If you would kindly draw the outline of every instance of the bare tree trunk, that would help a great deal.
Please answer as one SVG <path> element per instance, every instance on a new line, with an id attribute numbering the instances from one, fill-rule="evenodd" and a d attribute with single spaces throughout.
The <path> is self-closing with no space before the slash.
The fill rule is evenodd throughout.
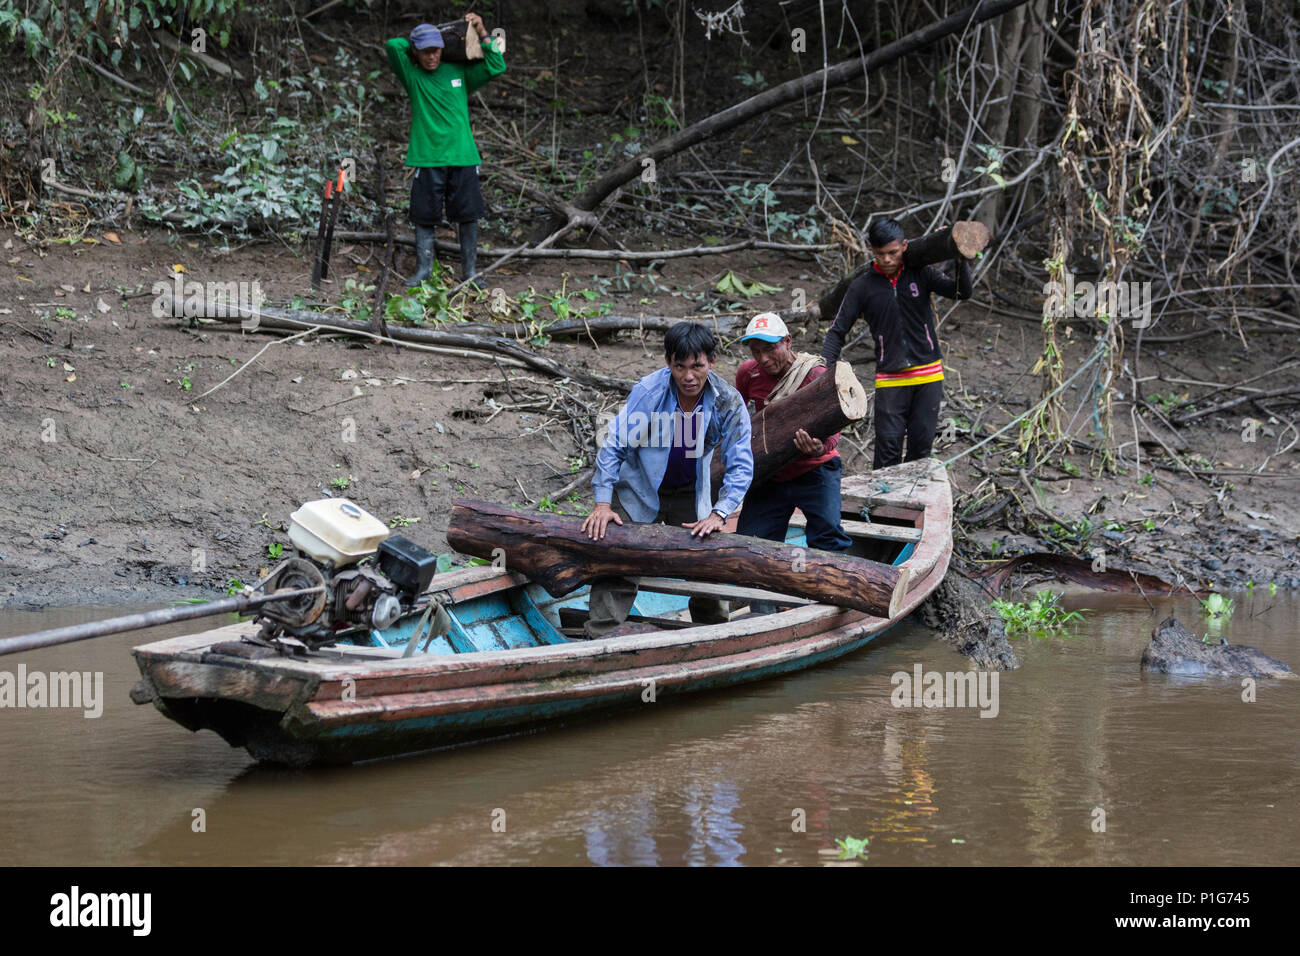
<path id="1" fill-rule="evenodd" d="M 992 82 L 991 111 L 989 120 L 985 128 L 992 144 L 1000 149 L 1005 157 L 1008 144 L 1007 136 L 1015 100 L 1014 95 L 1021 57 L 1021 41 L 1027 8 L 1023 6 L 1016 9 L 1003 19 L 999 29 L 989 26 L 986 31 L 989 46 L 998 46 L 996 51 L 990 50 L 988 62 L 998 62 L 999 70 Z M 1005 196 L 1004 189 L 985 194 L 971 218 L 981 222 L 991 231 L 996 230 Z"/>

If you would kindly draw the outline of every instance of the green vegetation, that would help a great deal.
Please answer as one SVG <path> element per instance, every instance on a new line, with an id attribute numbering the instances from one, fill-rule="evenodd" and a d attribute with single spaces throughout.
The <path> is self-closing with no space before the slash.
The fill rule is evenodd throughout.
<path id="1" fill-rule="evenodd" d="M 457 569 L 487 565 L 492 563 L 485 559 L 474 557 L 466 559 L 463 563 L 456 560 L 457 556 L 453 553 L 442 553 L 437 556 L 436 573 L 440 574 Z"/>
<path id="2" fill-rule="evenodd" d="M 751 283 L 747 284 L 728 269 L 714 286 L 715 291 L 731 297 L 749 298 L 760 295 L 770 295 L 783 290 L 779 287 L 775 287 L 757 280 Z"/>
<path id="3" fill-rule="evenodd" d="M 283 546 L 280 542 L 275 542 L 267 545 L 268 557 L 273 560 L 279 560 L 283 554 Z"/>
<path id="4" fill-rule="evenodd" d="M 1066 611 L 1059 605 L 1061 594 L 1055 594 L 1047 588 L 1037 592 L 1033 599 L 1027 603 L 1018 603 L 996 598 L 991 605 L 1005 623 L 1008 636 L 1020 632 L 1040 636 L 1051 630 L 1062 630 L 1069 622 L 1083 620 L 1081 611 Z"/>
<path id="5" fill-rule="evenodd" d="M 856 839 L 850 836 L 843 839 L 835 839 L 841 851 L 837 859 L 841 860 L 856 859 L 868 859 L 867 849 L 869 838 Z"/>
<path id="6" fill-rule="evenodd" d="M 1166 395 L 1161 395 L 1157 394 L 1150 396 L 1149 400 L 1152 404 L 1157 405 L 1162 412 L 1168 413 L 1183 403 L 1188 397 L 1188 392 L 1181 395 L 1172 392 Z"/>
<path id="7" fill-rule="evenodd" d="M 540 297 L 534 286 L 511 297 L 500 290 L 487 290 L 475 293 L 468 288 L 452 296 L 450 291 L 460 283 L 453 271 L 440 260 L 435 260 L 431 276 L 418 286 L 389 292 L 383 307 L 386 320 L 418 326 L 429 324 L 440 326 L 482 320 L 481 308 L 471 308 L 471 304 L 488 304 L 491 317 L 501 321 L 521 321 L 528 324 L 531 344 L 544 346 L 549 340 L 545 329 L 552 323 L 573 317 L 587 318 L 610 314 L 613 307 L 609 302 L 593 303 L 602 297 L 600 292 L 589 289 L 567 290 L 568 275 L 564 276 L 560 290 L 549 297 Z M 373 311 L 376 285 L 346 279 L 338 303 L 356 321 L 368 321 Z M 334 307 L 311 304 L 299 296 L 291 301 L 291 307 L 298 310 L 327 312 Z"/>
<path id="8" fill-rule="evenodd" d="M 1213 623 L 1220 623 L 1232 615 L 1234 607 L 1234 601 L 1224 597 L 1217 592 L 1210 594 L 1208 598 L 1200 602 L 1204 615 Z"/>

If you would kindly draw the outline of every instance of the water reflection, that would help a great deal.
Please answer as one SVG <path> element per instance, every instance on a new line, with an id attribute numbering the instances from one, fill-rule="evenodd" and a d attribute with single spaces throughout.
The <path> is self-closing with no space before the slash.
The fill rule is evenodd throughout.
<path id="1" fill-rule="evenodd" d="M 869 865 L 1300 863 L 1300 744 L 1294 730 L 1300 711 L 1300 681 L 1260 683 L 1257 703 L 1245 704 L 1235 681 L 1188 681 L 1141 674 L 1136 663 L 1151 628 L 1168 610 L 1090 595 L 1080 603 L 1095 609 L 1074 640 L 1018 641 L 1024 668 L 1002 676 L 1000 714 L 983 720 L 974 709 L 894 708 L 889 675 L 920 663 L 930 670 L 962 669 L 962 661 L 920 628 L 903 627 L 860 654 L 802 674 L 676 701 L 483 746 L 349 768 L 291 771 L 258 767 L 210 733 L 191 734 L 125 698 L 135 674 L 126 637 L 24 656 L 28 667 L 104 670 L 107 704 L 99 721 L 68 712 L 0 712 L 0 759 L 11 781 L 0 793 L 0 863 L 318 864 L 815 865 L 844 837 L 870 837 Z M 1296 597 L 1242 600 L 1229 637 L 1293 664 L 1300 662 Z M 204 809 L 207 831 L 194 830 L 194 809 Z M 1106 832 L 1091 827 L 1098 807 L 1106 813 Z M 1195 618 L 1194 603 L 1178 603 L 1180 618 Z"/>

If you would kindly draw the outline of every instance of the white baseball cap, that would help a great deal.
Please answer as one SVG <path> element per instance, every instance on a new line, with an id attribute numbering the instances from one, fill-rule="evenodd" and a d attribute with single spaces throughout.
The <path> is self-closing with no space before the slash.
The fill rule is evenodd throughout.
<path id="1" fill-rule="evenodd" d="M 778 314 L 774 312 L 766 312 L 757 315 L 750 321 L 746 328 L 745 333 L 741 338 L 742 342 L 754 339 L 772 343 L 780 341 L 789 334 L 788 329 Z"/>

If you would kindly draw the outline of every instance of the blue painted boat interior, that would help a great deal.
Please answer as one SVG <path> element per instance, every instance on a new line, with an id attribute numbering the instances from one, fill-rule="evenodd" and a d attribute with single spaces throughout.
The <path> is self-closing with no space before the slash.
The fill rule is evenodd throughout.
<path id="1" fill-rule="evenodd" d="M 538 584 L 530 584 L 490 594 L 446 608 L 451 620 L 450 632 L 416 648 L 416 654 L 453 654 L 563 644 L 569 641 L 560 631 L 559 609 L 567 607 L 588 609 L 589 588 L 585 586 L 560 598 L 553 598 Z M 685 619 L 689 597 L 640 591 L 631 612 L 640 616 Z M 371 646 L 404 649 L 418 626 L 422 615 L 414 614 L 403 618 L 383 632 L 371 631 L 369 641 L 357 640 Z M 892 563 L 896 565 L 910 557 L 915 547 L 911 542 L 903 546 L 879 542 L 857 543 L 851 551 L 878 560 L 890 560 L 889 554 L 880 554 L 881 545 L 894 552 Z M 787 544 L 806 546 L 804 529 L 792 528 L 787 536 Z"/>

